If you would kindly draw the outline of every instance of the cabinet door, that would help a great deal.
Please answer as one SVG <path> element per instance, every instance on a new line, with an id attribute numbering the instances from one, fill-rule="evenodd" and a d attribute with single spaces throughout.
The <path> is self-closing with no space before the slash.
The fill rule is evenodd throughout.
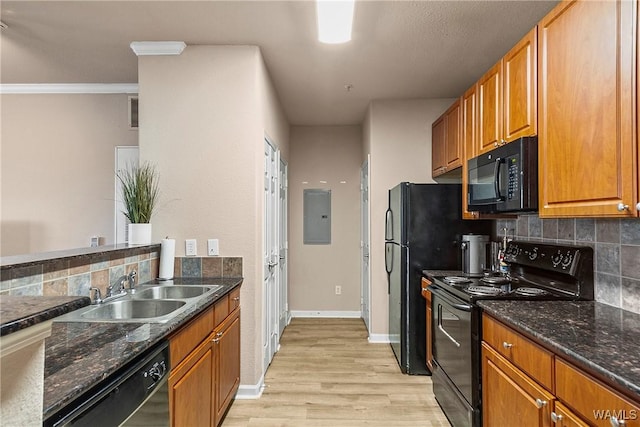
<path id="1" fill-rule="evenodd" d="M 427 287 L 432 283 L 424 277 L 421 280 L 422 291 L 421 294 L 425 298 L 426 302 L 426 362 L 427 368 L 431 371 L 433 371 L 432 361 L 433 359 L 432 326 L 432 304 L 431 291 Z"/>
<path id="2" fill-rule="evenodd" d="M 539 209 L 541 217 L 584 216 L 632 217 L 636 215 L 633 209 L 635 199 L 634 182 L 637 178 L 633 155 L 635 141 L 634 118 L 635 92 L 634 31 L 637 2 L 625 1 L 567 1 L 559 4 L 538 25 L 539 166 L 540 198 Z M 630 207 L 626 210 L 618 211 L 619 203 Z"/>
<path id="3" fill-rule="evenodd" d="M 462 214 L 464 219 L 473 219 L 478 218 L 478 213 L 468 211 L 467 193 L 468 183 L 468 160 L 476 156 L 477 126 L 477 86 L 475 85 L 468 89 L 462 97 L 461 105 L 462 111 L 462 140 L 461 144 L 463 152 L 462 167 Z"/>
<path id="4" fill-rule="evenodd" d="M 502 143 L 502 91 L 501 72 L 502 60 L 491 68 L 478 82 L 478 138 L 477 155 L 489 151 Z"/>
<path id="5" fill-rule="evenodd" d="M 184 364 L 169 377 L 169 394 L 171 426 L 176 427 L 188 426 L 193 427 L 209 427 L 213 425 L 213 389 L 212 384 L 213 372 L 213 357 L 211 345 L 208 341 L 196 350 L 186 359 Z"/>
<path id="6" fill-rule="evenodd" d="M 446 160 L 445 141 L 446 129 L 445 118 L 444 114 L 434 122 L 432 126 L 432 176 L 435 177 L 445 172 Z"/>
<path id="7" fill-rule="evenodd" d="M 553 396 L 501 356 L 485 343 L 482 343 L 482 385 L 483 425 L 487 427 L 502 426 L 551 426 L 551 407 L 553 403 Z"/>
<path id="8" fill-rule="evenodd" d="M 448 171 L 456 168 L 462 166 L 461 124 L 462 114 L 460 100 L 458 100 L 446 111 L 446 117 L 445 154 L 446 170 Z"/>
<path id="9" fill-rule="evenodd" d="M 234 315 L 231 315 L 224 323 L 214 339 L 214 347 L 216 362 L 215 388 L 216 390 L 216 424 L 218 424 L 232 400 L 239 386 L 240 376 L 240 320 L 239 316 L 240 310 L 237 310 Z"/>
<path id="10" fill-rule="evenodd" d="M 504 139 L 509 143 L 519 137 L 537 135 L 537 60 L 537 28 L 534 28 L 503 57 L 503 79 Z"/>

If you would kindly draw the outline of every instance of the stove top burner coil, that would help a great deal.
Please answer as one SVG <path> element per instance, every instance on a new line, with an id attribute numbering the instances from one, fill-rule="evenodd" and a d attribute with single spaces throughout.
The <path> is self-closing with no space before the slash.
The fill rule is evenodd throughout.
<path id="1" fill-rule="evenodd" d="M 539 296 L 546 295 L 549 293 L 548 292 L 542 289 L 536 288 L 523 287 L 515 290 L 515 294 L 525 296 Z"/>
<path id="2" fill-rule="evenodd" d="M 502 294 L 502 290 L 498 288 L 487 286 L 471 286 L 466 289 L 468 293 L 473 295 L 490 296 L 496 296 Z"/>
<path id="3" fill-rule="evenodd" d="M 510 281 L 507 277 L 501 276 L 489 276 L 491 277 L 487 277 L 480 279 L 483 282 L 488 283 L 494 285 L 500 285 L 505 284 L 510 282 Z"/>
<path id="4" fill-rule="evenodd" d="M 455 276 L 446 276 L 443 281 L 454 284 L 467 283 L 471 282 L 471 280 L 467 278 L 463 277 Z"/>

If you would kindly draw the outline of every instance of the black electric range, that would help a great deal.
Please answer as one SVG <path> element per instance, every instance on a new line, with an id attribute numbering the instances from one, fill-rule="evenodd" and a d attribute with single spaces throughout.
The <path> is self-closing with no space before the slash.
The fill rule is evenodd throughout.
<path id="1" fill-rule="evenodd" d="M 455 427 L 481 426 L 481 363 L 480 352 L 482 336 L 481 308 L 474 302 L 482 299 L 537 300 L 594 300 L 593 251 L 592 247 L 552 245 L 530 242 L 513 241 L 508 244 L 504 258 L 509 267 L 508 275 L 490 275 L 480 278 L 471 278 L 454 276 L 434 277 L 430 289 L 432 293 L 433 355 L 433 390 L 436 398 L 451 423 Z"/>

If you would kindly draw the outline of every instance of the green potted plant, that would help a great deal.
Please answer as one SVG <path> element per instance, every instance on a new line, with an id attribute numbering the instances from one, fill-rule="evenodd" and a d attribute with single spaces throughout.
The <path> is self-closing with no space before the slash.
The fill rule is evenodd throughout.
<path id="1" fill-rule="evenodd" d="M 154 165 L 147 162 L 141 165 L 132 165 L 128 168 L 121 170 L 117 175 L 121 185 L 121 194 L 125 209 L 123 213 L 131 223 L 128 226 L 128 244 L 151 244 L 151 227 L 150 220 L 157 203 L 159 191 L 158 182 L 158 174 Z"/>

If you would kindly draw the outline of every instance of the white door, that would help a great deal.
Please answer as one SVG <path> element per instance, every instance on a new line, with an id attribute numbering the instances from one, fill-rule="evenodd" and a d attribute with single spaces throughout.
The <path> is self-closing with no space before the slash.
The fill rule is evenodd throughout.
<path id="1" fill-rule="evenodd" d="M 115 185 L 114 189 L 115 193 L 115 222 L 114 227 L 115 233 L 114 240 L 115 244 L 125 243 L 128 241 L 127 230 L 128 220 L 123 213 L 124 209 L 124 205 L 122 201 L 121 190 L 121 186 L 117 174 L 133 165 L 139 165 L 139 150 L 138 146 L 117 146 L 115 149 L 115 168 L 116 174 L 114 177 L 115 181 Z"/>
<path id="2" fill-rule="evenodd" d="M 275 148 L 265 139 L 264 209 L 264 240 L 263 255 L 264 259 L 263 318 L 263 343 L 264 372 L 267 369 L 277 349 L 278 339 L 277 282 L 279 254 L 278 255 L 277 235 L 277 157 Z"/>
<path id="3" fill-rule="evenodd" d="M 288 237 L 287 233 L 288 227 L 287 204 L 288 192 L 288 174 L 286 162 L 280 159 L 279 166 L 279 206 L 278 210 L 279 226 L 279 237 L 278 242 L 279 250 L 278 283 L 278 310 L 279 314 L 278 323 L 278 335 L 281 336 L 289 320 L 288 307 L 288 286 L 287 265 Z"/>
<path id="4" fill-rule="evenodd" d="M 370 247 L 369 238 L 370 234 L 369 225 L 369 160 L 367 159 L 364 163 L 361 170 L 361 253 L 362 257 L 361 266 L 361 314 L 368 331 L 370 323 L 370 265 L 369 261 Z"/>

